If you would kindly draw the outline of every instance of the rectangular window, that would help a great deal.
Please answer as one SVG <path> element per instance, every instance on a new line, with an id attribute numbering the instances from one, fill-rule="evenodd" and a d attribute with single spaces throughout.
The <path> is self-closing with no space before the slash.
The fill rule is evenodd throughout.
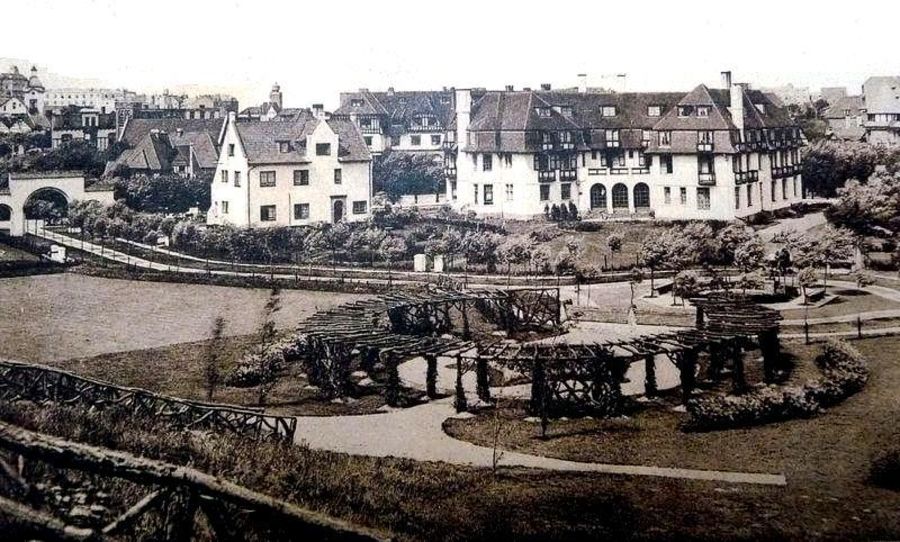
<path id="1" fill-rule="evenodd" d="M 364 136 L 364 141 L 366 145 L 367 146 L 371 146 L 373 141 L 372 136 Z"/>
<path id="2" fill-rule="evenodd" d="M 706 210 L 710 209 L 710 189 L 707 187 L 697 187 L 697 208 L 701 210 Z"/>
<path id="3" fill-rule="evenodd" d="M 490 154 L 483 154 L 482 159 L 483 171 L 491 171 L 492 169 L 492 155 Z"/>
<path id="4" fill-rule="evenodd" d="M 562 200 L 569 200 L 571 197 L 571 183 L 564 183 L 560 185 L 560 196 Z"/>
<path id="5" fill-rule="evenodd" d="M 740 188 L 739 186 L 734 188 L 734 201 L 735 209 L 740 209 Z"/>
<path id="6" fill-rule="evenodd" d="M 510 202 L 513 201 L 514 191 L 514 185 L 512 184 L 506 184 L 505 188 L 506 192 L 506 201 Z"/>
<path id="7" fill-rule="evenodd" d="M 670 155 L 660 155 L 660 172 L 663 174 L 673 174 L 673 157 Z"/>
<path id="8" fill-rule="evenodd" d="M 776 180 L 772 180 L 771 185 L 771 192 L 770 196 L 772 202 L 775 202 L 777 198 L 776 199 L 777 191 L 777 182 Z"/>
<path id="9" fill-rule="evenodd" d="M 331 147 L 330 143 L 316 143 L 316 156 L 329 156 L 331 153 Z"/>
<path id="10" fill-rule="evenodd" d="M 667 186 L 665 187 L 664 188 L 664 204 L 669 205 L 671 204 L 671 187 Z"/>
<path id="11" fill-rule="evenodd" d="M 241 185 L 241 172 L 239 171 L 234 171 L 234 186 L 236 187 L 240 187 Z"/>
<path id="12" fill-rule="evenodd" d="M 616 107 L 614 106 L 603 106 L 602 108 L 601 115 L 604 117 L 612 117 L 616 116 Z"/>
<path id="13" fill-rule="evenodd" d="M 410 142 L 411 146 L 420 146 L 421 142 L 421 136 L 417 135 L 412 135 L 410 138 Z"/>
<path id="14" fill-rule="evenodd" d="M 658 134 L 658 143 L 660 147 L 671 147 L 671 135 L 672 135 L 671 131 L 659 131 Z"/>
<path id="15" fill-rule="evenodd" d="M 229 178 L 228 171 L 226 170 L 221 170 L 220 174 L 221 180 L 221 182 L 226 183 L 228 182 Z"/>
<path id="16" fill-rule="evenodd" d="M 439 135 L 432 135 L 431 138 L 431 143 L 434 147 L 441 144 L 441 136 Z"/>
<path id="17" fill-rule="evenodd" d="M 747 207 L 752 207 L 753 205 L 753 186 L 752 184 L 748 184 L 747 186 L 746 184 L 747 203 Z"/>
<path id="18" fill-rule="evenodd" d="M 454 201 L 458 200 L 457 199 L 457 181 L 451 181 L 450 183 L 451 199 Z"/>
<path id="19" fill-rule="evenodd" d="M 227 201 L 222 201 L 221 204 L 221 213 L 224 214 L 228 214 L 229 212 L 229 202 Z"/>
<path id="20" fill-rule="evenodd" d="M 659 106 L 648 106 L 648 110 L 647 115 L 650 117 L 657 117 L 661 116 L 661 107 Z"/>
<path id="21" fill-rule="evenodd" d="M 259 187 L 276 187 L 276 171 L 261 171 L 259 175 Z"/>
<path id="22" fill-rule="evenodd" d="M 229 157 L 233 157 L 234 156 L 235 146 L 234 144 L 229 144 L 228 147 L 228 155 Z"/>
<path id="23" fill-rule="evenodd" d="M 282 153 L 286 153 L 290 152 L 291 148 L 290 143 L 287 141 L 280 141 L 279 144 L 279 152 Z"/>
<path id="24" fill-rule="evenodd" d="M 265 205 L 260 207 L 260 221 L 264 222 L 275 221 L 276 219 L 276 205 Z"/>
<path id="25" fill-rule="evenodd" d="M 540 201 L 548 201 L 550 198 L 550 184 L 543 184 L 539 186 L 540 192 Z"/>
<path id="26" fill-rule="evenodd" d="M 493 185 L 489 184 L 485 184 L 483 188 L 484 188 L 484 205 L 493 205 L 494 200 L 493 197 Z"/>
<path id="27" fill-rule="evenodd" d="M 339 168 L 335 169 L 334 170 L 334 184 L 341 184 L 342 182 L 342 170 Z"/>
<path id="28" fill-rule="evenodd" d="M 352 211 L 354 215 L 365 214 L 367 211 L 367 201 L 363 200 L 358 201 L 353 201 L 352 206 Z"/>
<path id="29" fill-rule="evenodd" d="M 474 200 L 474 204 L 478 204 L 479 202 L 479 185 L 477 184 L 473 184 Z"/>
<path id="30" fill-rule="evenodd" d="M 297 203 L 293 205 L 294 211 L 294 220 L 302 220 L 309 219 L 309 215 L 310 207 L 308 203 Z"/>
<path id="31" fill-rule="evenodd" d="M 782 182 L 782 199 L 788 199 L 788 179 L 783 177 Z"/>
<path id="32" fill-rule="evenodd" d="M 687 203 L 687 188 L 685 187 L 680 187 L 680 204 L 682 205 L 686 205 Z"/>
<path id="33" fill-rule="evenodd" d="M 710 111 L 708 106 L 698 106 L 696 112 L 697 110 L 697 116 L 700 117 L 709 117 L 709 113 Z"/>
<path id="34" fill-rule="evenodd" d="M 293 170 L 293 184 L 296 186 L 305 186 L 309 185 L 309 170 Z"/>

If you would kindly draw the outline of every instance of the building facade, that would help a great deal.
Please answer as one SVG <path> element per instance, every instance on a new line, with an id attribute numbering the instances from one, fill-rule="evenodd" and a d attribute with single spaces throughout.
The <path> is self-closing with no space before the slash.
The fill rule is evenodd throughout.
<path id="1" fill-rule="evenodd" d="M 238 120 L 233 114 L 227 121 L 221 140 L 221 150 L 211 192 L 212 205 L 206 217 L 209 225 L 232 225 L 248 227 L 299 226 L 325 222 L 357 221 L 370 217 L 372 187 L 371 178 L 371 156 L 357 127 L 346 119 L 328 119 L 323 112 L 315 113 L 305 110 L 294 119 L 277 122 Z"/>
<path id="2" fill-rule="evenodd" d="M 333 113 L 337 116 L 350 119 L 362 132 L 367 146 L 373 154 L 377 155 L 389 150 L 393 151 L 431 154 L 440 159 L 455 116 L 455 91 L 446 88 L 440 91 L 395 91 L 392 87 L 384 92 L 372 92 L 364 88 L 356 92 L 342 92 L 340 96 L 340 107 Z"/>
<path id="3" fill-rule="evenodd" d="M 900 144 L 900 76 L 875 76 L 867 79 L 863 86 L 863 97 L 866 115 L 865 128 L 865 139 L 872 144 L 892 146 Z"/>
<path id="4" fill-rule="evenodd" d="M 592 92 L 585 89 L 553 91 L 546 84 L 538 91 L 456 91 L 455 135 L 447 137 L 445 148 L 447 199 L 456 210 L 520 218 L 538 216 L 552 211 L 553 206 L 574 205 L 582 214 L 640 216 L 676 219 L 734 219 L 787 206 L 803 198 L 799 148 L 804 144 L 803 134 L 783 108 L 775 105 L 765 94 L 731 82 L 731 74 L 726 72 L 724 89 L 710 89 L 702 85 L 687 93 L 626 93 Z"/>
<path id="5" fill-rule="evenodd" d="M 836 98 L 823 115 L 828 124 L 830 136 L 836 139 L 848 141 L 862 141 L 866 135 L 866 126 L 867 116 L 864 98 L 860 95 L 846 96 Z"/>
<path id="6" fill-rule="evenodd" d="M 25 110 L 16 111 L 12 114 L 27 114 L 36 116 L 43 114 L 46 101 L 46 91 L 43 84 L 38 76 L 36 67 L 31 68 L 30 78 L 20 73 L 17 66 L 12 66 L 10 72 L 0 74 L 0 104 L 5 110 L 13 107 L 9 100 L 17 100 Z M 8 116 L 9 111 L 4 111 L 4 116 Z"/>

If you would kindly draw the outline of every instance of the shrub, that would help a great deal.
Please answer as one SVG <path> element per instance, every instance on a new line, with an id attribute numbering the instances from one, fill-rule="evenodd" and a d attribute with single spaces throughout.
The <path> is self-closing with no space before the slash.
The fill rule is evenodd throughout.
<path id="1" fill-rule="evenodd" d="M 870 472 L 870 481 L 874 484 L 889 489 L 900 490 L 900 449 L 894 449 L 879 457 L 874 460 Z"/>
<path id="2" fill-rule="evenodd" d="M 823 352 L 816 361 L 822 372 L 822 377 L 800 386 L 781 386 L 771 385 L 760 387 L 746 394 L 738 396 L 726 396 L 720 395 L 692 400 L 688 405 L 689 417 L 682 428 L 689 431 L 715 430 L 756 425 L 794 418 L 803 418 L 815 415 L 822 408 L 836 404 L 862 389 L 869 377 L 865 360 L 857 350 L 843 342 L 832 340 L 826 344 Z"/>

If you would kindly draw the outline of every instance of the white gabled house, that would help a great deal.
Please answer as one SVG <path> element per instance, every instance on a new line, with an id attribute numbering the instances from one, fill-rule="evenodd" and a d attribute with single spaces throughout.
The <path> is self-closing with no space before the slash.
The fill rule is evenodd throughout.
<path id="1" fill-rule="evenodd" d="M 230 114 L 221 136 L 219 158 L 211 189 L 211 206 L 207 215 L 207 223 L 211 225 L 233 225 L 249 227 L 300 226 L 320 222 L 333 222 L 361 220 L 369 217 L 372 191 L 371 156 L 358 128 L 348 120 L 326 118 L 324 112 L 305 110 L 290 120 L 264 122 L 256 121 L 237 121 L 234 114 Z"/>

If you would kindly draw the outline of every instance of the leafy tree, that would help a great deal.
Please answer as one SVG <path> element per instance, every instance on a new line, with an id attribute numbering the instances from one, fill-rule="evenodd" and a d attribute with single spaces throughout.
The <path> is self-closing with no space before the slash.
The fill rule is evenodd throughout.
<path id="1" fill-rule="evenodd" d="M 208 209 L 210 205 L 212 174 L 205 174 L 190 178 L 173 174 L 148 176 L 144 174 L 131 177 L 117 177 L 114 181 L 114 194 L 117 199 L 123 199 L 128 206 L 136 211 L 178 213 L 186 212 L 191 208 L 195 206 L 202 210 Z"/>
<path id="2" fill-rule="evenodd" d="M 387 151 L 373 162 L 373 186 L 376 191 L 384 191 L 390 201 L 398 201 L 401 195 L 410 194 L 430 194 L 442 192 L 443 170 L 440 161 L 429 155 L 425 154 L 397 152 Z"/>
<path id="3" fill-rule="evenodd" d="M 613 232 L 607 237 L 606 242 L 608 247 L 611 252 L 615 253 L 620 251 L 622 247 L 623 243 L 623 239 L 622 235 L 616 232 Z"/>
<path id="4" fill-rule="evenodd" d="M 895 233 L 900 232 L 900 174 L 883 173 L 876 175 L 864 182 L 851 180 L 842 188 L 838 190 L 838 200 L 825 212 L 831 223 L 849 228 L 860 234 L 876 234 L 882 229 Z"/>
<path id="5" fill-rule="evenodd" d="M 670 237 L 664 235 L 659 235 L 655 236 L 647 236 L 641 243 L 639 260 L 643 266 L 650 270 L 650 281 L 651 297 L 655 297 L 655 273 L 665 265 L 671 253 Z"/>
<path id="6" fill-rule="evenodd" d="M 734 256 L 735 265 L 745 273 L 751 273 L 759 269 L 763 266 L 765 259 L 765 249 L 761 241 L 758 238 L 754 237 L 745 241 L 735 249 Z"/>
<path id="7" fill-rule="evenodd" d="M 866 143 L 852 142 L 822 141 L 811 146 L 804 153 L 802 169 L 802 174 L 805 188 L 813 193 L 826 197 L 834 196 L 839 188 L 850 179 L 866 180 L 874 171 L 879 158 L 875 147 Z"/>
<path id="8" fill-rule="evenodd" d="M 216 390 L 222 382 L 221 351 L 225 321 L 222 316 L 217 316 L 214 321 L 211 333 L 211 338 L 206 347 L 204 358 L 204 382 L 206 389 L 206 395 L 207 401 L 211 401 Z"/>
<path id="9" fill-rule="evenodd" d="M 390 271 L 392 268 L 392 263 L 406 255 L 409 249 L 406 240 L 402 237 L 390 235 L 384 238 L 379 248 L 379 252 L 382 256 L 388 265 L 389 273 L 389 282 L 391 279 Z"/>
<path id="10" fill-rule="evenodd" d="M 808 304 L 808 289 L 814 286 L 818 281 L 815 269 L 812 267 L 802 267 L 798 273 L 797 277 L 798 285 L 800 286 L 804 301 L 804 305 Z"/>
<path id="11" fill-rule="evenodd" d="M 683 306 L 686 298 L 695 296 L 699 290 L 699 275 L 693 271 L 682 271 L 675 276 L 673 283 L 673 305 L 675 300 L 675 296 L 681 297 Z"/>

